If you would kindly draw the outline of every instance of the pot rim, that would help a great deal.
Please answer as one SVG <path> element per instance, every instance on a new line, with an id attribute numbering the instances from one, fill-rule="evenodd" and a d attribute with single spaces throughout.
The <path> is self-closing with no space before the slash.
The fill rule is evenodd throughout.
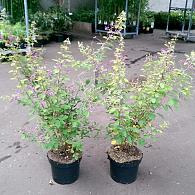
<path id="1" fill-rule="evenodd" d="M 122 162 L 124 163 L 118 162 L 116 161 L 109 156 L 109 155 L 108 153 L 108 158 L 111 162 L 112 161 L 117 164 L 124 165 L 128 165 L 136 163 L 139 163 L 140 164 L 143 158 L 143 152 L 142 155 L 141 159 L 137 160 L 133 160 L 128 162 Z"/>
<path id="2" fill-rule="evenodd" d="M 115 163 L 120 164 L 128 164 L 126 165 L 131 164 L 132 164 L 136 162 L 142 163 L 141 162 L 143 158 L 143 154 L 142 150 L 140 150 L 136 145 L 135 147 L 140 151 L 142 156 L 141 157 L 140 159 L 134 160 L 128 162 L 124 162 L 122 163 L 118 162 L 111 158 L 108 152 L 108 151 L 110 148 L 111 146 L 107 149 L 107 153 L 106 151 L 108 157 L 107 158 Z"/>
<path id="3" fill-rule="evenodd" d="M 47 153 L 47 157 L 50 163 L 51 163 L 64 166 L 67 165 L 67 166 L 71 166 L 75 164 L 80 163 L 82 159 L 82 156 L 78 159 L 70 163 L 62 163 L 54 160 L 50 158 L 49 159 L 48 151 Z"/>

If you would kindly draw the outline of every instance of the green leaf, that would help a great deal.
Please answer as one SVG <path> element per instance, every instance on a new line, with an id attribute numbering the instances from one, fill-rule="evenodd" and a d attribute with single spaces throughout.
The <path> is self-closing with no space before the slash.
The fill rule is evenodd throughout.
<path id="1" fill-rule="evenodd" d="M 117 135 L 115 139 L 118 144 L 122 144 L 124 142 L 124 138 L 122 136 L 118 135 L 118 137 Z"/>
<path id="2" fill-rule="evenodd" d="M 149 119 L 152 120 L 154 120 L 156 117 L 154 113 L 150 113 L 149 115 Z"/>
<path id="3" fill-rule="evenodd" d="M 88 78 L 85 82 L 86 86 L 87 85 L 91 82 L 90 81 Z"/>
<path id="4" fill-rule="evenodd" d="M 178 99 L 174 98 L 173 98 L 169 100 L 168 104 L 171 106 L 177 106 L 179 102 Z"/>
<path id="5" fill-rule="evenodd" d="M 151 101 L 154 105 L 156 103 L 156 99 L 154 98 L 152 98 Z"/>
<path id="6" fill-rule="evenodd" d="M 160 83 L 160 86 L 163 90 L 165 87 L 164 83 Z"/>
<path id="7" fill-rule="evenodd" d="M 117 111 L 117 109 L 115 108 L 111 108 L 109 111 L 110 114 L 116 113 L 114 112 Z"/>
<path id="8" fill-rule="evenodd" d="M 123 129 L 121 132 L 124 137 L 127 137 L 127 132 Z"/>
<path id="9" fill-rule="evenodd" d="M 132 140 L 130 136 L 126 138 L 128 139 L 127 140 L 130 145 L 132 142 Z"/>
<path id="10" fill-rule="evenodd" d="M 146 120 L 141 120 L 137 123 L 141 126 L 144 126 L 146 124 Z"/>
<path id="11" fill-rule="evenodd" d="M 170 107 L 166 104 L 167 105 L 163 105 L 163 109 L 166 111 L 168 111 Z"/>
<path id="12" fill-rule="evenodd" d="M 56 127 L 59 128 L 60 128 L 61 124 L 60 120 L 56 120 L 55 123 Z"/>
<path id="13" fill-rule="evenodd" d="M 146 141 L 142 138 L 143 139 L 139 139 L 138 143 L 140 144 L 138 145 L 144 146 L 146 143 Z"/>

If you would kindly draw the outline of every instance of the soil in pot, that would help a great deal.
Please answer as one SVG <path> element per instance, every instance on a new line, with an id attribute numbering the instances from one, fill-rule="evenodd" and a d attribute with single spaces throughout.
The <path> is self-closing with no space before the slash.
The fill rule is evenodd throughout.
<path id="1" fill-rule="evenodd" d="M 74 160 L 72 157 L 72 156 L 65 152 L 64 151 L 56 150 L 54 151 L 52 150 L 48 152 L 47 156 L 49 161 L 51 165 L 52 175 L 53 179 L 56 183 L 64 185 L 73 183 L 77 180 L 79 176 L 80 164 L 81 158 L 78 160 Z"/>
<path id="2" fill-rule="evenodd" d="M 137 147 L 128 145 L 114 145 L 116 146 L 111 146 L 111 147 L 108 151 L 108 158 L 110 161 L 110 174 L 112 179 L 118 183 L 127 184 L 134 182 L 137 178 L 137 176 L 139 165 L 143 157 L 143 154 Z"/>

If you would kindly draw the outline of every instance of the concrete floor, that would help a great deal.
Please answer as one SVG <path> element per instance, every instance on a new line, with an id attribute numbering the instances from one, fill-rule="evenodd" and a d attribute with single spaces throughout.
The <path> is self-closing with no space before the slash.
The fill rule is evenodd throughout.
<path id="1" fill-rule="evenodd" d="M 148 148 L 143 148 L 144 153 L 144 157 L 140 166 L 138 178 L 135 183 L 128 185 L 117 184 L 109 177 L 109 164 L 105 152 L 110 143 L 104 137 L 103 132 L 97 139 L 87 139 L 85 142 L 85 152 L 81 164 L 80 178 L 77 182 L 71 185 L 62 186 L 55 183 L 51 186 L 49 183 L 51 176 L 50 166 L 46 157 L 46 152 L 36 145 L 26 141 L 22 141 L 17 130 L 21 127 L 29 120 L 28 111 L 24 108 L 13 103 L 11 105 L 0 100 L 0 195 L 75 195 L 184 195 L 195 195 L 195 154 L 194 150 L 195 146 L 195 92 L 193 96 L 188 102 L 182 102 L 181 106 L 177 112 L 168 112 L 166 115 L 170 122 L 170 127 L 163 135 L 159 137 L 159 141 L 154 143 Z M 134 39 L 126 39 L 127 53 L 129 60 L 129 77 L 135 78 L 143 64 L 145 53 L 150 52 L 154 53 L 160 50 L 166 40 L 162 31 L 155 31 L 154 35 L 141 35 Z M 0 64 L 0 95 L 8 95 L 14 92 L 15 82 L 11 81 L 8 72 L 10 68 L 8 64 Z M 185 52 L 189 52 L 195 48 L 195 44 L 178 41 L 176 52 L 178 62 L 181 62 Z M 45 54 L 46 61 L 51 64 L 51 59 L 55 57 L 56 53 L 59 49 L 59 44 L 54 43 L 46 46 L 47 50 Z M 97 108 L 92 117 L 104 127 L 108 120 L 103 109 Z M 88 43 L 92 42 L 90 37 L 83 36 L 74 39 L 72 46 L 72 50 L 75 55 L 78 55 L 75 48 L 77 39 Z"/>

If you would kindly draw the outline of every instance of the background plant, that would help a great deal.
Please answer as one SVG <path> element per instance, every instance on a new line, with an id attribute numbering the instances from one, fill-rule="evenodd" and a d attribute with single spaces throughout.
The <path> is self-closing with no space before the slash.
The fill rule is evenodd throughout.
<path id="1" fill-rule="evenodd" d="M 144 15 L 143 13 L 140 19 L 140 21 L 143 27 L 151 27 L 151 25 L 154 29 L 155 20 L 153 12 L 145 11 Z"/>
<path id="2" fill-rule="evenodd" d="M 12 23 L 23 22 L 24 20 L 24 4 L 23 0 L 12 0 L 13 4 L 12 5 L 12 11 L 13 17 L 12 15 L 11 21 Z M 39 0 L 28 0 L 28 10 L 30 14 L 34 14 L 35 13 L 39 10 L 40 10 L 40 5 Z M 11 1 L 7 0 L 9 1 L 9 13 L 11 16 Z M 19 10 L 21 11 L 18 11 Z"/>
<path id="3" fill-rule="evenodd" d="M 83 9 L 79 9 L 75 11 L 71 17 L 73 21 L 78 21 L 85 22 L 94 23 L 95 17 L 95 15 L 94 10 L 89 10 L 89 8 L 81 8 Z"/>
<path id="4" fill-rule="evenodd" d="M 46 11 L 39 11 L 34 14 L 30 15 L 30 20 L 31 22 L 36 21 L 36 26 L 39 33 L 42 32 L 64 32 L 70 30 L 70 29 L 72 25 L 71 19 L 65 11 L 60 7 L 52 7 Z"/>
<path id="5" fill-rule="evenodd" d="M 170 16 L 170 20 L 169 23 L 170 21 L 169 29 L 172 30 L 179 30 L 177 29 L 181 30 L 183 18 L 183 13 L 179 11 L 173 11 L 175 12 L 171 12 Z M 166 29 L 167 26 L 168 12 L 152 12 L 153 16 L 154 14 L 155 22 L 155 28 L 160 29 Z M 192 29 L 194 29 L 195 28 L 194 24 L 195 26 L 195 16 L 193 13 L 192 20 Z M 189 22 L 189 18 L 187 14 L 186 19 L 186 27 L 187 27 Z"/>
<path id="6" fill-rule="evenodd" d="M 25 39 L 25 26 L 21 23 L 12 24 L 7 20 L 1 20 L 0 23 L 0 39 L 1 43 L 6 43 L 4 44 L 9 45 L 10 43 L 17 44 L 18 41 L 21 41 Z"/>
<path id="7" fill-rule="evenodd" d="M 106 22 L 108 23 L 112 23 L 110 22 L 116 21 L 117 17 L 125 8 L 125 0 L 99 0 L 98 3 L 99 1 L 98 8 L 99 6 L 98 19 L 102 23 Z M 130 0 L 128 2 L 128 6 L 127 21 L 130 25 L 133 21 L 136 21 L 139 8 L 139 1 L 135 0 Z M 142 0 L 141 3 L 141 13 L 144 14 L 144 12 L 148 5 L 148 0 Z"/>

